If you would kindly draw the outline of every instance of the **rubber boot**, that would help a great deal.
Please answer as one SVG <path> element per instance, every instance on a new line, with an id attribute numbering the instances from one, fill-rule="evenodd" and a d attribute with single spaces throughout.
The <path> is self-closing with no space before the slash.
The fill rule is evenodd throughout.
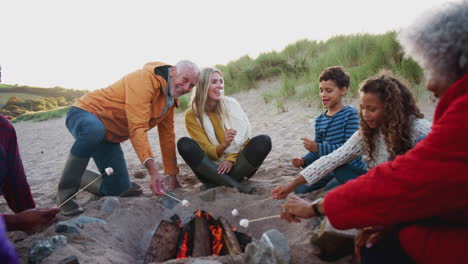
<path id="1" fill-rule="evenodd" d="M 238 156 L 236 162 L 231 171 L 229 174 L 237 180 L 242 181 L 245 177 L 249 178 L 257 171 L 258 167 L 254 167 L 246 158 L 243 152 L 241 152 Z"/>
<path id="2" fill-rule="evenodd" d="M 84 188 L 87 185 L 94 180 L 99 177 L 99 179 L 94 182 L 84 189 L 86 191 L 93 194 L 98 196 L 102 196 L 100 192 L 100 188 L 102 183 L 102 179 L 101 174 L 95 171 L 89 170 L 85 170 L 85 171 L 82 176 L 80 187 L 80 188 Z"/>
<path id="3" fill-rule="evenodd" d="M 196 169 L 196 172 L 202 175 L 206 178 L 211 182 L 219 186 L 219 185 L 232 187 L 236 187 L 240 191 L 244 193 L 252 193 L 253 187 L 249 185 L 245 185 L 238 182 L 237 180 L 230 176 L 225 174 L 219 174 L 217 171 L 217 165 L 207 157 L 205 156 Z"/>
<path id="4" fill-rule="evenodd" d="M 58 185 L 57 204 L 59 205 L 70 197 L 78 191 L 80 186 L 81 179 L 89 161 L 89 158 L 81 158 L 74 156 L 71 152 L 69 154 Z M 79 205 L 74 198 L 61 206 L 61 214 L 68 216 L 72 216 L 80 214 L 84 212 L 84 211 Z"/>
<path id="5" fill-rule="evenodd" d="M 82 177 L 81 184 L 80 188 L 84 188 L 86 186 L 91 182 L 97 178 L 99 177 L 99 179 L 94 182 L 87 187 L 86 187 L 85 191 L 86 191 L 93 194 L 97 196 L 103 196 L 100 191 L 101 186 L 103 181 L 101 176 L 102 175 L 97 172 L 90 170 L 86 170 L 83 175 Z M 121 197 L 125 197 L 138 196 L 142 194 L 143 192 L 141 188 L 142 187 L 132 181 L 129 189 L 118 195 Z"/>

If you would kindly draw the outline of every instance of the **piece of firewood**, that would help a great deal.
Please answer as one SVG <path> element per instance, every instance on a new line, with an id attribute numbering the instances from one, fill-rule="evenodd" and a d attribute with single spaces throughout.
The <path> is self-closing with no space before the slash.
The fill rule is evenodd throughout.
<path id="1" fill-rule="evenodd" d="M 235 255 L 242 254 L 242 251 L 239 243 L 236 236 L 233 231 L 231 227 L 228 223 L 223 217 L 219 217 L 218 219 L 220 222 L 222 226 L 223 230 L 223 241 L 228 253 L 228 255 Z"/>
<path id="2" fill-rule="evenodd" d="M 193 244 L 192 257 L 208 256 L 212 255 L 211 232 L 208 226 L 207 220 L 203 217 L 195 217 L 194 222 L 193 229 L 194 227 L 193 236 Z"/>
<path id="3" fill-rule="evenodd" d="M 144 263 L 159 262 L 163 262 L 167 260 L 175 258 L 177 253 L 177 242 L 181 231 L 179 226 L 175 223 L 162 220 L 153 236 L 152 240 L 148 249 L 145 256 Z"/>

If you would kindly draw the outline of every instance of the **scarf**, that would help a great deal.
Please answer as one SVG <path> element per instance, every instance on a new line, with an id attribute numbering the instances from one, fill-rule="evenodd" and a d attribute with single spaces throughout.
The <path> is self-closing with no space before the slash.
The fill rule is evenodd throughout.
<path id="1" fill-rule="evenodd" d="M 230 154 L 235 153 L 239 153 L 246 140 L 250 137 L 251 131 L 251 125 L 246 114 L 245 113 L 238 102 L 238 101 L 230 97 L 224 96 L 223 100 L 226 110 L 226 116 L 228 117 L 223 120 L 225 130 L 230 129 L 235 129 L 237 133 L 234 139 L 229 146 L 225 151 L 223 156 L 217 162 L 221 161 Z M 210 142 L 214 145 L 218 145 L 221 143 L 217 140 L 213 125 L 207 114 L 203 112 L 203 126 Z M 197 119 L 199 123 L 201 122 Z"/>

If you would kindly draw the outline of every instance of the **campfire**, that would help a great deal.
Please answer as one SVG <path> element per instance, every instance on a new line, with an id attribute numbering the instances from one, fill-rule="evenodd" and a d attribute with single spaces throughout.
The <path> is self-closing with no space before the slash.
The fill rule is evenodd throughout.
<path id="1" fill-rule="evenodd" d="M 236 231 L 224 218 L 220 217 L 216 219 L 208 213 L 202 210 L 198 210 L 194 214 L 183 221 L 176 215 L 172 216 L 169 221 L 163 220 L 159 225 L 154 234 L 149 247 L 146 253 L 144 263 L 161 262 L 173 259 L 179 259 L 191 257 L 234 255 L 240 254 L 245 251 L 245 246 L 251 242 L 251 237 L 243 233 Z"/>

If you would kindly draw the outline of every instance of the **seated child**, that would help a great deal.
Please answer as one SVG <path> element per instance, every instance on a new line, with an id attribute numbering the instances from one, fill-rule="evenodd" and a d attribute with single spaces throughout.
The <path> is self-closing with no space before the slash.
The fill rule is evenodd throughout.
<path id="1" fill-rule="evenodd" d="M 292 158 L 292 166 L 305 168 L 321 157 L 332 152 L 344 144 L 359 128 L 359 116 L 357 110 L 350 106 L 345 106 L 342 101 L 343 96 L 347 94 L 350 79 L 348 75 L 341 67 L 336 66 L 325 69 L 320 76 L 319 80 L 320 96 L 323 106 L 327 110 L 317 117 L 315 123 L 315 141 L 305 137 L 302 138 L 305 149 L 309 151 L 306 155 L 301 158 Z M 322 178 L 316 183 L 310 186 L 304 184 L 299 186 L 295 189 L 295 193 L 301 194 L 313 191 L 324 187 L 328 190 L 343 183 L 338 181 L 335 177 L 336 172 L 346 175 L 339 178 L 350 178 L 354 175 L 364 173 L 365 164 L 360 156 L 357 158 L 339 167 Z"/>
<path id="2" fill-rule="evenodd" d="M 323 156 L 305 168 L 295 179 L 272 190 L 271 194 L 274 199 L 283 199 L 296 188 L 306 183 L 313 185 L 329 173 L 335 170 L 335 178 L 342 184 L 351 178 L 355 178 L 365 173 L 365 169 L 360 175 L 357 171 L 349 171 L 345 174 L 340 172 L 336 174 L 336 169 L 350 161 L 362 155 L 369 170 L 382 163 L 394 160 L 397 156 L 405 153 L 430 132 L 431 123 L 427 120 L 423 119 L 424 115 L 419 110 L 410 89 L 398 79 L 387 74 L 384 74 L 367 79 L 360 89 L 361 94 L 360 99 L 360 130 L 356 131 L 346 143 L 331 153 Z"/>

